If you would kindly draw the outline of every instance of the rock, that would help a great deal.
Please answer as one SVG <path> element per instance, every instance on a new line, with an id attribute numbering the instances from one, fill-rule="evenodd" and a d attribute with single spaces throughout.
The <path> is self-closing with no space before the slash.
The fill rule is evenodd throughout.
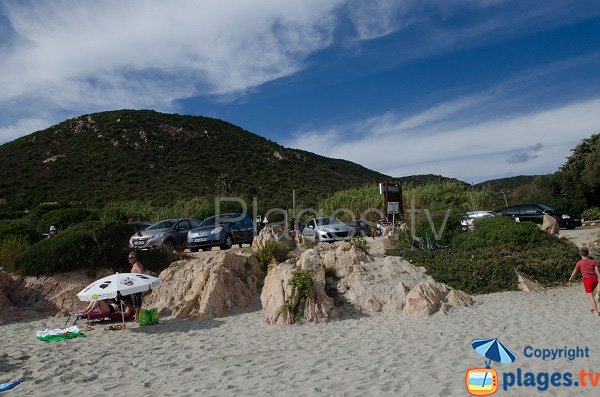
<path id="1" fill-rule="evenodd" d="M 320 245 L 315 249 L 306 251 L 298 262 L 304 264 L 309 262 L 311 268 L 317 268 L 321 262 L 327 274 L 325 291 L 334 299 L 335 304 L 348 304 L 368 315 L 380 312 L 388 314 L 411 314 L 432 313 L 439 310 L 447 311 L 450 307 L 471 305 L 473 301 L 469 295 L 461 291 L 454 290 L 444 284 L 437 283 L 428 275 L 423 267 L 416 267 L 402 258 L 397 256 L 373 257 L 359 250 L 354 246 L 347 243 L 336 247 Z M 407 306 L 410 297 L 411 305 Z"/>
<path id="2" fill-rule="evenodd" d="M 154 289 L 144 302 L 145 306 L 158 308 L 160 314 L 192 319 L 209 319 L 222 316 L 235 307 L 247 306 L 258 292 L 260 269 L 257 261 L 254 257 L 234 254 L 229 252 L 221 252 L 216 255 L 199 259 L 177 261 L 158 275 L 162 282 L 162 287 Z"/>
<path id="3" fill-rule="evenodd" d="M 315 250 L 309 249 L 301 254 L 297 262 L 289 260 L 271 268 L 266 278 L 261 297 L 265 322 L 269 324 L 293 324 L 296 320 L 295 315 L 299 315 L 307 321 L 314 322 L 321 322 L 339 318 L 339 314 L 334 305 L 333 299 L 325 293 L 325 268 L 321 258 Z M 295 272 L 301 269 L 311 273 L 313 287 L 308 297 L 303 301 L 299 300 L 299 295 L 289 283 Z"/>
<path id="4" fill-rule="evenodd" d="M 252 246 L 252 250 L 255 251 L 259 249 L 267 241 L 272 240 L 277 241 L 281 241 L 287 244 L 290 250 L 295 249 L 298 243 L 298 241 L 302 242 L 302 237 L 296 231 L 287 229 L 282 225 L 270 225 L 261 230 L 259 234 L 254 239 Z"/>
<path id="5" fill-rule="evenodd" d="M 558 235 L 560 230 L 558 221 L 552 216 L 548 214 L 544 214 L 543 220 L 543 224 L 540 227 L 540 229 L 546 232 L 551 235 Z"/>
<path id="6" fill-rule="evenodd" d="M 539 284 L 528 277 L 522 273 L 517 271 L 518 282 L 518 286 L 519 290 L 526 292 L 534 292 L 539 290 Z"/>
<path id="7" fill-rule="evenodd" d="M 87 274 L 83 271 L 73 271 L 48 276 L 28 277 L 13 276 L 0 270 L 0 318 L 0 322 L 12 321 L 41 315 L 50 315 L 65 314 L 83 309 L 88 304 L 79 300 L 76 295 L 85 287 L 97 279 L 113 273 L 109 269 L 104 269 L 92 275 Z"/>

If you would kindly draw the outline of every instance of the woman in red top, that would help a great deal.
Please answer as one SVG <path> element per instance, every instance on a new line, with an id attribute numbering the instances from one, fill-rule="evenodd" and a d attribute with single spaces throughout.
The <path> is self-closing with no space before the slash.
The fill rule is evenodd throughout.
<path id="1" fill-rule="evenodd" d="M 584 246 L 580 248 L 579 252 L 582 258 L 576 265 L 569 279 L 569 283 L 574 278 L 578 270 L 581 271 L 584 285 L 584 288 L 592 307 L 591 311 L 594 315 L 598 315 L 598 310 L 596 302 L 594 298 L 594 291 L 599 282 L 600 272 L 597 264 L 595 260 L 589 258 L 589 249 Z"/>

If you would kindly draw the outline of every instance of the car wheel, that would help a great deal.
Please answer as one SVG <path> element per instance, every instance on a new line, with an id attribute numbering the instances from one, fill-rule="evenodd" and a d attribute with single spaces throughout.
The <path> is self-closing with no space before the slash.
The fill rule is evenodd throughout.
<path id="1" fill-rule="evenodd" d="M 231 236 L 232 235 L 226 235 L 223 243 L 220 247 L 221 249 L 226 250 L 230 249 L 231 248 L 233 244 L 233 240 Z"/>
<path id="2" fill-rule="evenodd" d="M 198 252 L 199 250 L 200 249 L 196 247 L 194 248 L 190 248 L 190 252 Z"/>
<path id="3" fill-rule="evenodd" d="M 249 244 L 251 247 L 253 243 L 253 237 L 246 243 Z"/>
<path id="4" fill-rule="evenodd" d="M 201 247 L 202 251 L 210 251 L 212 247 L 202 247 L 202 249 Z"/>
<path id="5" fill-rule="evenodd" d="M 314 239 L 315 241 L 315 243 L 319 243 L 320 241 L 320 239 L 318 233 L 315 233 Z"/>
<path id="6" fill-rule="evenodd" d="M 164 243 L 165 248 L 170 252 L 173 252 L 175 249 L 175 245 L 173 241 L 169 239 L 170 240 L 166 240 Z"/>
<path id="7" fill-rule="evenodd" d="M 380 229 L 376 229 L 373 233 L 373 237 L 376 238 L 381 237 L 382 233 L 382 230 Z"/>

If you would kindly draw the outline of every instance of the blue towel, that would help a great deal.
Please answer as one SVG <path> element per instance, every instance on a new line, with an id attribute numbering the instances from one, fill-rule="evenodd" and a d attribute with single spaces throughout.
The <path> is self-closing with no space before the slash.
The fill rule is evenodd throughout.
<path id="1" fill-rule="evenodd" d="M 0 392 L 1 392 L 12 389 L 13 388 L 18 385 L 23 381 L 19 379 L 18 379 L 8 382 L 9 383 L 0 384 Z"/>

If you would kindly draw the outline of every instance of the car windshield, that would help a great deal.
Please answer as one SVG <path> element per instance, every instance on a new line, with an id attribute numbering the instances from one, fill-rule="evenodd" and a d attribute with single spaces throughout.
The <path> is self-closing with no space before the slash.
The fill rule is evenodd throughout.
<path id="1" fill-rule="evenodd" d="M 543 209 L 545 211 L 552 211 L 552 212 L 556 211 L 555 209 L 547 205 L 541 204 L 539 204 L 539 207 Z"/>
<path id="2" fill-rule="evenodd" d="M 206 219 L 200 224 L 200 227 L 215 226 L 217 217 L 213 216 Z M 229 222 L 228 217 L 229 216 L 223 215 L 219 217 L 219 224 L 224 224 Z"/>
<path id="3" fill-rule="evenodd" d="M 171 220 L 165 220 L 149 226 L 146 230 L 154 230 L 172 228 L 176 222 L 177 221 Z"/>
<path id="4" fill-rule="evenodd" d="M 315 219 L 317 226 L 331 225 L 336 224 L 341 224 L 342 222 L 336 218 L 319 218 Z"/>

